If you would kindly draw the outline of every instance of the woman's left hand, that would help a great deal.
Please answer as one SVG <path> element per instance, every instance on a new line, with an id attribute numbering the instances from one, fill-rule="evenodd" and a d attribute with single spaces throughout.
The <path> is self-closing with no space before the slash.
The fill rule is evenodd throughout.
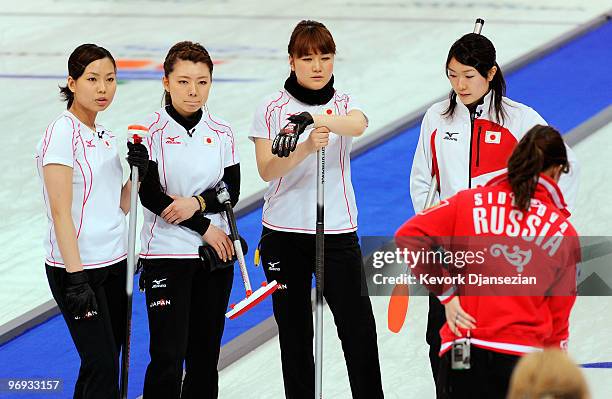
<path id="1" fill-rule="evenodd" d="M 461 337 L 462 335 L 458 328 L 462 328 L 467 330 L 476 329 L 476 319 L 465 311 L 461 306 L 459 297 L 456 296 L 444 305 L 445 309 L 445 313 L 447 322 L 451 331 L 457 336 Z"/>
<path id="2" fill-rule="evenodd" d="M 177 224 L 192 217 L 194 213 L 200 210 L 200 205 L 197 199 L 193 197 L 180 197 L 171 195 L 170 197 L 175 200 L 162 212 L 161 217 L 168 223 L 173 224 Z"/>

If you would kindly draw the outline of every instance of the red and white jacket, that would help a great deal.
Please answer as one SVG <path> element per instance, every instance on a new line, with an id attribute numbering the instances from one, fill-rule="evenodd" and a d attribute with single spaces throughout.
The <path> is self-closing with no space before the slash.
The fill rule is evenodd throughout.
<path id="1" fill-rule="evenodd" d="M 505 172 L 508 160 L 514 148 L 527 131 L 537 124 L 546 125 L 546 121 L 532 108 L 504 97 L 503 102 L 507 115 L 503 126 L 497 123 L 493 108 L 489 110 L 493 92 L 489 92 L 475 110 L 473 127 L 470 111 L 462 102 L 458 101 L 452 118 L 448 118 L 443 115 L 449 104 L 449 99 L 433 104 L 426 113 L 422 121 L 420 135 L 413 162 L 410 181 L 410 192 L 415 213 L 423 209 L 433 174 L 438 179 L 439 195 L 438 201 L 449 197 L 461 190 L 482 186 L 492 178 Z M 574 205 L 578 189 L 578 163 L 573 151 L 567 146 L 570 173 L 562 177 L 559 183 L 571 210 Z"/>
<path id="2" fill-rule="evenodd" d="M 396 233 L 396 242 L 399 248 L 414 251 L 436 247 L 444 241 L 445 250 L 456 251 L 455 244 L 448 244 L 448 240 L 461 242 L 465 250 L 466 239 L 471 242 L 470 247 L 473 251 L 484 248 L 483 262 L 474 261 L 474 267 L 464 269 L 462 273 L 478 272 L 488 276 L 515 276 L 525 278 L 534 277 L 538 284 L 533 286 L 491 285 L 476 286 L 468 283 L 458 287 L 454 281 L 434 288 L 443 305 L 458 295 L 462 309 L 476 319 L 476 328 L 470 331 L 472 345 L 493 351 L 518 355 L 552 346 L 566 348 L 570 310 L 575 302 L 576 284 L 575 269 L 580 257 L 579 245 L 576 232 L 567 219 L 568 214 L 561 190 L 551 178 L 541 175 L 528 212 L 519 211 L 512 203 L 513 194 L 507 179 L 507 174 L 492 179 L 485 187 L 463 191 L 443 201 L 437 206 L 421 212 L 406 222 Z M 415 276 L 434 271 L 433 275 L 448 276 L 459 270 L 454 264 L 445 269 L 439 265 L 417 264 L 410 265 Z M 440 332 L 442 343 L 440 356 L 449 350 L 456 336 L 445 323 Z M 492 249 L 509 243 L 501 255 Z M 466 336 L 468 331 L 460 329 L 462 336 Z M 517 254 L 525 255 L 518 262 Z"/>

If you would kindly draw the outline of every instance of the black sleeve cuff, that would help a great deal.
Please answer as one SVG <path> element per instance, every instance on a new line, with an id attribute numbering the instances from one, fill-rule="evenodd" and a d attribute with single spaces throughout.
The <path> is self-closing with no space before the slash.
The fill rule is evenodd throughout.
<path id="1" fill-rule="evenodd" d="M 235 206 L 239 199 L 240 191 L 240 164 L 238 163 L 224 168 L 224 173 L 222 179 L 226 184 L 230 195 L 230 199 L 232 206 Z M 204 199 L 206 206 L 205 213 L 217 213 L 224 212 L 225 210 L 224 206 L 218 202 L 215 189 L 213 188 L 207 190 L 200 194 Z"/>
<path id="2" fill-rule="evenodd" d="M 142 205 L 151 212 L 159 216 L 174 200 L 164 192 L 161 185 L 159 175 L 157 163 L 151 160 L 149 162 L 148 172 L 145 176 L 144 180 L 140 183 L 139 195 Z M 178 224 L 186 227 L 203 235 L 210 224 L 210 220 L 197 212 L 190 218 Z"/>

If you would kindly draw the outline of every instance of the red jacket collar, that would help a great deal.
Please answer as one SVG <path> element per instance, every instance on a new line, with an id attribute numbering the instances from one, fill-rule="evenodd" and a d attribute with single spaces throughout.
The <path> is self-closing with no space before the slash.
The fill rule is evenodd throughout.
<path id="1" fill-rule="evenodd" d="M 562 193 L 556 182 L 552 179 L 544 174 L 540 174 L 539 176 L 537 188 L 534 196 L 539 197 L 545 196 L 549 198 L 552 203 L 556 206 L 565 217 L 569 217 L 571 213 L 567 210 L 567 206 Z M 509 187 L 508 177 L 506 172 L 490 180 L 485 186 L 489 187 L 504 183 L 506 183 Z"/>

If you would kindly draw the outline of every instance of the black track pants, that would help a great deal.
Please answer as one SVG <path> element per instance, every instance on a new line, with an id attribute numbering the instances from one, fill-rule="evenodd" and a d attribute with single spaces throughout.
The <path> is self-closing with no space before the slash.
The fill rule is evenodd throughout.
<path id="1" fill-rule="evenodd" d="M 166 399 L 181 398 L 218 398 L 218 375 L 217 366 L 227 307 L 232 284 L 234 271 L 232 267 L 211 272 L 205 271 L 199 259 L 156 259 L 154 260 L 143 260 L 144 278 L 150 337 L 150 354 L 151 360 L 146 371 L 143 396 L 147 399 L 160 398 Z M 183 363 L 185 363 L 185 374 L 183 383 Z"/>
<path id="2" fill-rule="evenodd" d="M 276 280 L 281 286 L 273 295 L 274 316 L 278 325 L 285 394 L 287 398 L 314 398 L 313 317 L 311 299 L 312 282 L 315 265 L 315 235 L 309 234 L 278 232 L 263 228 L 261 247 L 262 264 L 268 281 Z M 356 233 L 325 235 L 324 296 L 333 315 L 344 354 L 353 398 L 379 399 L 383 397 L 375 322 L 369 297 L 361 295 L 362 283 L 365 287 L 361 253 Z"/>
<path id="3" fill-rule="evenodd" d="M 119 353 L 125 337 L 126 300 L 127 296 L 125 292 L 126 274 L 126 260 L 109 266 L 86 270 L 90 285 L 95 294 L 98 307 L 98 316 L 91 320 L 75 320 L 67 312 L 64 300 L 64 290 L 66 278 L 66 269 L 46 265 L 46 273 L 52 294 L 66 322 L 73 341 L 81 359 L 81 363 L 73 397 L 77 399 L 106 399 L 119 398 Z"/>
<path id="4" fill-rule="evenodd" d="M 520 357 L 512 355 L 499 353 L 471 346 L 471 368 L 467 370 L 452 370 L 450 358 L 451 354 L 450 350 L 441 358 L 437 384 L 437 396 L 441 399 L 506 399 L 510 378 L 514 368 Z"/>

